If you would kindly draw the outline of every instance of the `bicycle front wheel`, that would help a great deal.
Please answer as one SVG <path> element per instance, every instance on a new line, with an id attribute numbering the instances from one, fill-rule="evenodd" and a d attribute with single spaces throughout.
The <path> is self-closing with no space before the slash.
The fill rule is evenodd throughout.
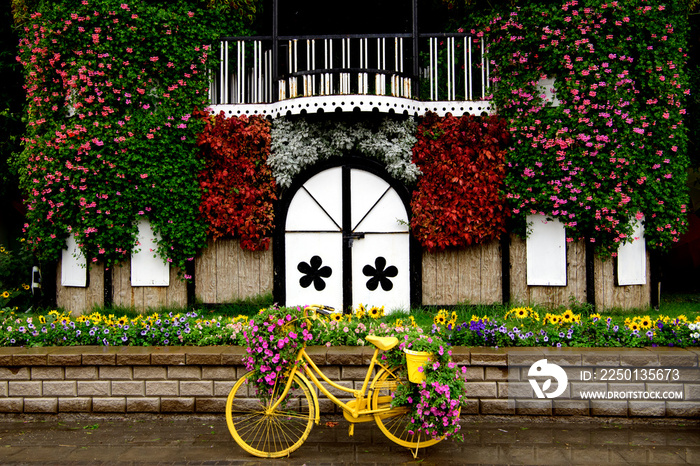
<path id="1" fill-rule="evenodd" d="M 252 372 L 248 372 L 235 384 L 228 396 L 226 406 L 226 419 L 229 430 L 235 441 L 246 451 L 256 456 L 274 458 L 286 456 L 300 447 L 308 436 L 313 426 L 315 415 L 313 397 L 306 383 L 296 373 L 289 392 L 274 411 L 270 412 L 268 408 L 276 403 L 285 387 L 283 383 L 278 384 L 270 395 L 256 397 L 252 376 Z"/>
<path id="2" fill-rule="evenodd" d="M 410 414 L 408 408 L 402 407 L 391 408 L 392 395 L 400 385 L 410 383 L 406 378 L 399 377 L 394 369 L 390 371 L 383 369 L 380 373 L 376 376 L 370 388 L 371 392 L 372 409 L 390 409 L 386 412 L 375 414 L 374 418 L 378 426 L 386 436 L 396 444 L 413 449 L 428 447 L 434 445 L 442 440 L 429 438 L 419 433 L 415 434 L 410 433 L 407 427 L 410 420 Z"/>

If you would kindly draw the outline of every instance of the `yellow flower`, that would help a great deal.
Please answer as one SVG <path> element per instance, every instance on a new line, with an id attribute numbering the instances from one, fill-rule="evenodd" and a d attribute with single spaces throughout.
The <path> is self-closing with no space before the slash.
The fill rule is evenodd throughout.
<path id="1" fill-rule="evenodd" d="M 29 290 L 30 288 L 30 286 L 26 284 L 23 284 L 22 286 L 24 290 Z"/>
<path id="2" fill-rule="evenodd" d="M 435 325 L 443 325 L 446 323 L 447 319 L 447 311 L 444 309 L 440 309 L 436 315 L 435 315 L 433 320 Z"/>
<path id="3" fill-rule="evenodd" d="M 10 294 L 8 291 L 4 291 L 1 296 L 4 298 L 9 298 Z"/>
<path id="4" fill-rule="evenodd" d="M 128 317 L 124 316 L 122 316 L 117 320 L 117 324 L 120 326 L 122 326 L 126 325 L 129 321 Z"/>
<path id="5" fill-rule="evenodd" d="M 46 323 L 46 319 L 45 316 L 41 315 L 40 317 L 39 315 L 39 320 L 41 324 L 45 324 Z"/>
<path id="6" fill-rule="evenodd" d="M 651 328 L 652 324 L 651 318 L 649 316 L 645 316 L 639 319 L 639 324 L 642 329 L 647 329 Z"/>
<path id="7" fill-rule="evenodd" d="M 372 306 L 368 311 L 369 316 L 374 319 L 376 319 L 381 318 L 384 314 L 384 307 L 379 308 L 375 306 Z"/>
<path id="8" fill-rule="evenodd" d="M 336 322 L 341 322 L 343 319 L 343 315 L 340 313 L 330 314 L 330 320 Z"/>
<path id="9" fill-rule="evenodd" d="M 599 320 L 603 319 L 599 313 L 594 313 L 592 314 L 588 317 L 592 320 L 597 318 Z"/>
<path id="10" fill-rule="evenodd" d="M 416 327 L 417 325 L 413 316 L 411 315 L 410 314 L 409 318 L 411 322 L 412 327 Z"/>
<path id="11" fill-rule="evenodd" d="M 359 319 L 364 318 L 367 313 L 367 311 L 365 307 L 361 302 L 358 306 L 356 311 L 355 312 L 356 317 Z"/>
<path id="12" fill-rule="evenodd" d="M 566 323 L 571 323 L 574 319 L 574 315 L 572 311 L 568 309 L 562 314 L 562 316 L 561 317 L 563 322 Z"/>
<path id="13" fill-rule="evenodd" d="M 402 319 L 396 319 L 394 323 L 394 327 L 403 327 L 403 323 L 404 324 Z"/>
<path id="14" fill-rule="evenodd" d="M 639 330 L 639 324 L 635 323 L 637 322 L 633 322 L 627 327 L 630 329 L 634 331 L 635 330 Z"/>
<path id="15" fill-rule="evenodd" d="M 551 324 L 557 325 L 561 323 L 561 316 L 557 315 L 548 314 L 548 319 Z"/>

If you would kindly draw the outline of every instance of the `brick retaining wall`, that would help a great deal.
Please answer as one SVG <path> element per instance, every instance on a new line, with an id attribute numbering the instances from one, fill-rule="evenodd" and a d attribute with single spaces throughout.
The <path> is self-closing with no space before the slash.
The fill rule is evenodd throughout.
<path id="1" fill-rule="evenodd" d="M 616 349 L 606 348 L 508 348 L 502 349 L 453 347 L 453 361 L 466 366 L 468 403 L 463 414 L 508 415 L 657 417 L 700 417 L 700 348 L 681 349 L 677 348 Z M 222 413 L 229 390 L 246 369 L 240 364 L 244 349 L 239 347 L 96 347 L 0 348 L 0 413 L 48 413 L 71 412 L 114 413 Z M 368 347 L 313 347 L 306 350 L 329 377 L 346 386 L 360 387 L 373 349 Z M 530 365 L 543 358 L 564 368 L 569 380 L 567 390 L 555 399 L 534 399 L 527 375 Z M 612 368 L 657 368 L 677 370 L 677 379 L 663 382 L 643 381 L 600 382 L 581 380 L 582 371 L 602 366 Z M 682 400 L 584 400 L 576 396 L 579 389 L 635 391 L 650 390 L 683 392 Z M 321 399 L 322 412 L 340 412 L 329 400 Z"/>

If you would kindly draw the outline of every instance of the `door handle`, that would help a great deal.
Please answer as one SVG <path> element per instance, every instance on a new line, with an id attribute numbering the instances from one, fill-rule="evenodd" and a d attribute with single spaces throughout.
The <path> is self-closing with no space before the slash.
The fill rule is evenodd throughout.
<path id="1" fill-rule="evenodd" d="M 354 240 L 358 239 L 362 239 L 365 237 L 365 233 L 361 233 L 353 232 L 352 233 L 344 235 L 344 239 L 346 240 L 349 247 L 352 247 L 353 245 Z"/>

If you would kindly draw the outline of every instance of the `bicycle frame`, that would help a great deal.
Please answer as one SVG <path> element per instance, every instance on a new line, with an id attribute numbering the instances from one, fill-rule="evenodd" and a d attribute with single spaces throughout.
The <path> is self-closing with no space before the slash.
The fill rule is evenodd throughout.
<path id="1" fill-rule="evenodd" d="M 276 402 L 269 408 L 270 412 L 274 411 L 285 397 L 290 389 L 294 376 L 299 370 L 299 362 L 303 370 L 303 374 L 307 375 L 315 386 L 329 399 L 344 410 L 349 416 L 344 417 L 352 423 L 374 421 L 373 415 L 391 412 L 394 408 L 372 409 L 364 409 L 366 398 L 366 394 L 374 367 L 378 366 L 391 373 L 390 368 L 381 363 L 377 358 L 379 348 L 375 348 L 368 370 L 360 390 L 344 387 L 334 382 L 327 377 L 310 358 L 303 347 L 297 355 L 297 363 L 289 374 L 283 391 Z M 355 403 L 350 402 L 345 403 L 332 394 L 320 381 L 316 374 L 325 382 L 334 388 L 353 395 L 356 399 Z M 316 406 L 318 395 L 311 390 Z M 315 416 L 316 424 L 320 423 L 318 411 Z"/>

